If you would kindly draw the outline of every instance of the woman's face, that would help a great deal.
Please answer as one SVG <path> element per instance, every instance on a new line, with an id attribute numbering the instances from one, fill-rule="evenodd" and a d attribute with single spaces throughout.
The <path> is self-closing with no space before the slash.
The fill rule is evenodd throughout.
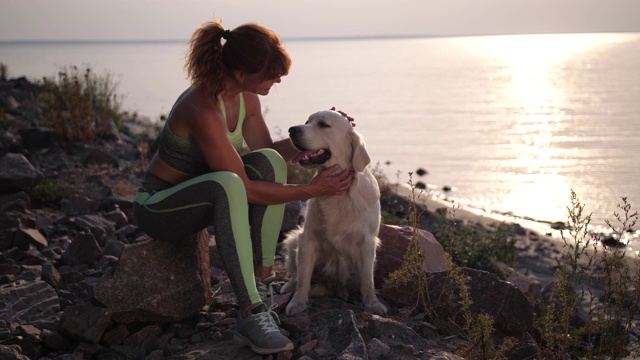
<path id="1" fill-rule="evenodd" d="M 251 92 L 260 95 L 268 95 L 272 86 L 276 83 L 281 83 L 281 76 L 274 79 L 264 80 L 260 79 L 257 75 L 247 75 L 242 83 L 243 90 Z"/>

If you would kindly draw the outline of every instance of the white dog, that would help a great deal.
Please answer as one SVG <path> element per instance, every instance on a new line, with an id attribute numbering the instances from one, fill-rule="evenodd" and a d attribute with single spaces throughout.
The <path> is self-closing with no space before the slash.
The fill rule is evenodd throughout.
<path id="1" fill-rule="evenodd" d="M 323 169 L 338 164 L 342 170 L 355 169 L 353 182 L 347 193 L 341 195 L 318 197 L 308 201 L 307 212 L 303 226 L 289 233 L 284 241 L 286 265 L 292 279 L 280 289 L 282 293 L 296 291 L 285 312 L 290 315 L 299 313 L 306 309 L 310 292 L 314 295 L 323 295 L 328 288 L 338 289 L 339 295 L 345 295 L 349 286 L 359 289 L 365 310 L 379 314 L 385 314 L 387 309 L 378 299 L 375 293 L 373 276 L 380 221 L 380 193 L 377 181 L 368 168 L 370 159 L 361 136 L 353 128 L 347 118 L 335 111 L 328 110 L 313 113 L 304 125 L 289 128 L 290 141 L 302 152 L 292 160 L 304 167 Z M 320 283 L 311 288 L 312 273 Z"/>

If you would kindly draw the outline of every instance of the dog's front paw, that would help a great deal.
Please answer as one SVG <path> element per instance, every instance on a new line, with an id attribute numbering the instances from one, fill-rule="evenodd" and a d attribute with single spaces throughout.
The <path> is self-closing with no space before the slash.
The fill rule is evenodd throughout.
<path id="1" fill-rule="evenodd" d="M 383 315 L 387 313 L 387 309 L 385 305 L 383 305 L 380 301 L 376 299 L 375 301 L 371 301 L 371 302 L 365 305 L 365 309 L 369 312 L 374 313 L 378 315 Z"/>
<path id="2" fill-rule="evenodd" d="M 287 306 L 286 309 L 286 314 L 289 315 L 294 315 L 300 313 L 306 309 L 306 304 L 295 300 L 294 298 Z"/>
<path id="3" fill-rule="evenodd" d="M 284 294 L 289 293 L 295 291 L 295 285 L 293 281 L 289 281 L 283 285 L 280 290 L 280 294 Z"/>

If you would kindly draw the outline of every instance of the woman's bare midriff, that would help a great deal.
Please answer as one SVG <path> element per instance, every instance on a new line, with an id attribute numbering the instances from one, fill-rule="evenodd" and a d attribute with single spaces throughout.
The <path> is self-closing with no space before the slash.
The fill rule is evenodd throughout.
<path id="1" fill-rule="evenodd" d="M 146 171 L 147 173 L 173 185 L 183 182 L 193 177 L 193 175 L 182 172 L 175 169 L 165 163 L 156 153 L 150 162 L 148 166 Z"/>

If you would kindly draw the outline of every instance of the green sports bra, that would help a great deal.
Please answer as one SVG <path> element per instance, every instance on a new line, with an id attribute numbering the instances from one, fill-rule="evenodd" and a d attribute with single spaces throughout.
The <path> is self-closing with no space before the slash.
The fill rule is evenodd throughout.
<path id="1" fill-rule="evenodd" d="M 160 157 L 165 163 L 174 168 L 185 173 L 197 175 L 206 173 L 210 171 L 202 153 L 195 140 L 180 137 L 172 133 L 167 122 L 165 125 L 159 137 L 158 153 Z M 243 139 L 242 128 L 246 113 L 244 101 L 242 93 L 239 93 L 239 112 L 237 125 L 233 132 L 227 130 L 227 138 L 238 152 L 243 146 Z M 218 101 L 224 118 L 226 121 L 226 112 L 222 98 L 218 95 Z"/>

